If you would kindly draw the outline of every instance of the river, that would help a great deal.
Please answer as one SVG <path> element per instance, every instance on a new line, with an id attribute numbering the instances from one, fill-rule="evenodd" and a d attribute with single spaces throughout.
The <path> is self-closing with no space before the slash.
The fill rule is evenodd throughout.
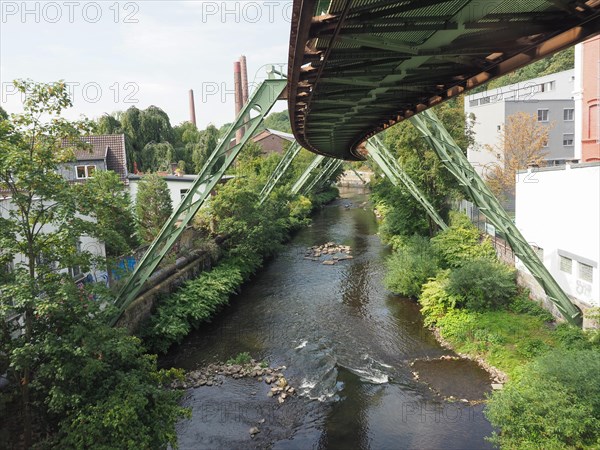
<path id="1" fill-rule="evenodd" d="M 480 400 L 490 382 L 485 372 L 469 361 L 440 361 L 435 358 L 453 354 L 439 345 L 430 331 L 424 328 L 417 303 L 391 294 L 383 287 L 384 261 L 389 252 L 376 235 L 377 224 L 364 193 L 352 189 L 343 191 L 342 198 L 324 208 L 313 217 L 312 225 L 300 231 L 277 257 L 271 260 L 231 301 L 231 305 L 209 324 L 192 333 L 161 360 L 161 365 L 192 370 L 212 362 L 222 362 L 242 352 L 249 352 L 253 357 L 277 366 L 284 365 L 286 377 L 300 394 L 282 404 L 267 396 L 269 386 L 254 379 L 225 379 L 221 386 L 204 386 L 186 391 L 183 404 L 192 408 L 193 416 L 177 425 L 180 449 L 234 449 L 257 448 L 290 449 L 481 449 L 493 448 L 483 439 L 492 433 L 492 428 L 483 415 L 483 406 L 472 400 Z M 351 246 L 354 259 L 327 266 L 304 258 L 307 247 L 330 242 Z M 445 395 L 458 397 L 456 402 L 447 402 L 427 384 L 414 378 L 411 363 L 415 360 L 435 359 L 434 363 L 418 366 L 421 379 L 429 379 Z M 261 431 L 252 438 L 247 430 L 255 426 Z"/>

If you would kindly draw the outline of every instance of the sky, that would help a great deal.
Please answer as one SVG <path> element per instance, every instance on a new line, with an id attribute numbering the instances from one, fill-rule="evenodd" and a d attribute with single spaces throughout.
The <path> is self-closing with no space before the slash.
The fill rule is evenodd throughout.
<path id="1" fill-rule="evenodd" d="M 292 5 L 292 0 L 276 1 L 150 1 L 0 1 L 0 106 L 9 112 L 19 112 L 22 98 L 13 91 L 12 80 L 26 78 L 41 82 L 64 80 L 69 87 L 74 105 L 63 116 L 74 119 L 84 115 L 91 118 L 118 111 L 123 111 L 132 106 L 142 109 L 154 104 L 167 112 L 173 126 L 189 119 L 188 90 L 194 90 L 198 128 L 204 128 L 210 123 L 219 126 L 234 119 L 233 64 L 242 54 L 247 57 L 250 88 L 266 77 L 266 66 L 274 63 L 279 70 L 286 70 Z M 280 111 L 287 108 L 285 101 L 279 101 L 272 111 Z"/>

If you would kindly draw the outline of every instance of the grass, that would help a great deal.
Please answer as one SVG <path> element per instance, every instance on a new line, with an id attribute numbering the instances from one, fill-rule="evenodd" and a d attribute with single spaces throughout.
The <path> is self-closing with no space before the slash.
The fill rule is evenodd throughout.
<path id="1" fill-rule="evenodd" d="M 487 362 L 506 373 L 511 378 L 518 378 L 521 368 L 533 358 L 561 345 L 557 335 L 541 317 L 524 314 L 518 314 L 504 310 L 475 313 L 463 310 L 454 310 L 439 320 L 437 324 L 441 334 L 454 348 L 458 352 L 484 358 Z"/>

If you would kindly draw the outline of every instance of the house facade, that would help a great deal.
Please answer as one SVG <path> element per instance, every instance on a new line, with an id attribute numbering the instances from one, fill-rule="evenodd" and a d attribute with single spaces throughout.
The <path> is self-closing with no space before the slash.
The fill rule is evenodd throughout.
<path id="1" fill-rule="evenodd" d="M 75 160 L 61 165 L 58 170 L 63 177 L 72 183 L 83 183 L 94 176 L 96 172 L 108 170 L 112 170 L 118 173 L 123 182 L 127 184 L 127 170 L 124 135 L 98 135 L 81 138 L 90 144 L 91 150 L 76 150 L 75 155 Z M 68 272 L 77 281 L 108 282 L 108 275 L 104 268 L 96 268 L 84 274 L 79 267 L 65 268 L 55 267 L 58 272 Z M 81 235 L 77 243 L 78 251 L 86 251 L 95 256 L 106 257 L 105 244 L 91 236 Z M 7 218 L 14 205 L 8 192 L 0 190 L 0 215 Z M 8 270 L 27 262 L 26 255 L 19 254 L 14 256 L 13 260 L 9 265 Z M 42 228 L 42 232 L 53 232 L 49 224 Z"/>
<path id="2" fill-rule="evenodd" d="M 575 154 L 581 162 L 587 162 L 600 161 L 600 36 L 596 36 L 575 46 L 575 77 L 576 81 L 574 94 L 576 115 L 575 120 L 576 129 L 575 134 Z"/>
<path id="3" fill-rule="evenodd" d="M 187 194 L 195 181 L 196 181 L 199 175 L 161 175 L 168 187 L 173 209 L 176 209 Z M 135 204 L 139 188 L 139 184 L 143 177 L 139 175 L 128 175 L 128 182 L 131 201 Z M 220 183 L 222 184 L 235 177 L 228 175 L 226 175 L 221 178 Z M 193 198 L 194 201 L 199 200 L 199 195 L 195 194 Z"/>
<path id="4" fill-rule="evenodd" d="M 516 187 L 516 225 L 525 238 L 534 249 L 547 268 L 566 293 L 582 305 L 596 307 L 600 306 L 599 294 L 600 280 L 599 268 L 600 258 L 600 181 L 600 162 L 592 162 L 531 169 L 518 173 Z M 528 274 L 527 270 L 517 258 L 516 267 L 522 272 Z"/>
<path id="5" fill-rule="evenodd" d="M 466 97 L 464 109 L 467 117 L 474 117 L 473 128 L 475 135 L 475 143 L 467 149 L 467 157 L 479 174 L 485 177 L 490 167 L 498 163 L 502 156 L 501 151 L 498 147 L 500 135 L 509 116 L 522 111 L 535 116 L 540 123 L 550 126 L 548 142 L 544 149 L 546 164 L 550 166 L 559 165 L 578 160 L 575 149 L 575 104 L 573 93 L 575 82 L 573 69 L 565 71 L 470 95 Z"/>
<path id="6" fill-rule="evenodd" d="M 294 136 L 292 134 L 270 129 L 265 129 L 265 130 L 253 137 L 252 141 L 260 145 L 265 153 L 282 153 L 286 145 L 288 145 L 295 140 Z"/>

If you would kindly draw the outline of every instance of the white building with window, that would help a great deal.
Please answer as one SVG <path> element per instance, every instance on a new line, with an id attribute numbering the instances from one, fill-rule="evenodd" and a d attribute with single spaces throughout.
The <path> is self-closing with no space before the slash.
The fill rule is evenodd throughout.
<path id="1" fill-rule="evenodd" d="M 172 203 L 173 209 L 177 208 L 194 183 L 197 179 L 199 175 L 167 175 L 161 174 L 167 185 Z M 131 201 L 135 204 L 139 187 L 139 183 L 143 177 L 143 175 L 128 175 L 128 181 Z M 232 176 L 226 175 L 221 178 L 221 184 L 234 177 Z M 194 200 L 199 200 L 199 194 L 194 195 Z"/>
<path id="2" fill-rule="evenodd" d="M 479 174 L 485 176 L 488 167 L 497 163 L 502 158 L 498 146 L 500 134 L 508 117 L 516 113 L 521 112 L 536 116 L 539 122 L 551 126 L 548 142 L 545 150 L 547 165 L 558 165 L 577 160 L 574 143 L 575 120 L 573 92 L 574 88 L 574 70 L 565 71 L 466 96 L 464 109 L 468 118 L 472 114 L 476 117 L 472 128 L 475 133 L 475 142 L 467 151 L 468 158 Z"/>
<path id="3" fill-rule="evenodd" d="M 527 240 L 534 248 L 550 272 L 565 291 L 584 306 L 599 307 L 600 279 L 599 269 L 600 255 L 600 162 L 580 164 L 567 164 L 562 166 L 531 169 L 517 174 L 516 193 L 516 225 Z M 523 264 L 517 258 L 516 267 L 523 273 L 528 273 Z"/>
<path id="4" fill-rule="evenodd" d="M 75 160 L 61 165 L 58 171 L 64 178 L 73 183 L 84 183 L 99 171 L 111 170 L 117 173 L 122 181 L 127 184 L 127 174 L 125 140 L 124 134 L 117 135 L 103 135 L 87 136 L 83 139 L 91 145 L 89 149 L 75 151 Z M 80 267 L 53 267 L 56 271 L 69 273 L 78 281 L 108 282 L 108 275 L 105 269 L 93 268 L 89 273 L 83 273 Z M 76 244 L 79 251 L 86 251 L 95 256 L 106 257 L 105 244 L 93 237 L 84 235 L 79 237 Z M 10 210 L 14 207 L 9 192 L 0 190 L 0 216 L 7 218 Z M 6 269 L 10 271 L 15 267 L 27 262 L 26 256 L 21 254 L 13 255 L 13 260 Z M 51 232 L 50 224 L 41 231 Z"/>

